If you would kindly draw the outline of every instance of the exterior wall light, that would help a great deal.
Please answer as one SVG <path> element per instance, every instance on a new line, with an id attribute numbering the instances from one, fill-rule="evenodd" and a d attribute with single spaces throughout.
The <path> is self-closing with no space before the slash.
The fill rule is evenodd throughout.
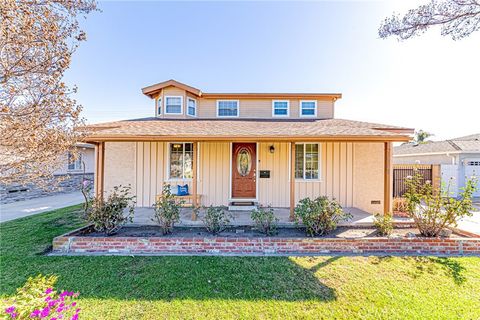
<path id="1" fill-rule="evenodd" d="M 274 144 L 273 146 L 272 144 L 269 148 L 269 152 L 273 154 L 275 150 Z"/>

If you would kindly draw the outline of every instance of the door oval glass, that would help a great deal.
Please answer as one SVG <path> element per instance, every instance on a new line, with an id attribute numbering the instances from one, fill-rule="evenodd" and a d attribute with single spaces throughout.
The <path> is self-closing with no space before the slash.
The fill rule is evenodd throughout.
<path id="1" fill-rule="evenodd" d="M 246 176 L 250 173 L 251 167 L 251 156 L 250 152 L 247 148 L 244 148 L 240 149 L 237 155 L 237 169 L 238 173 L 242 176 Z"/>

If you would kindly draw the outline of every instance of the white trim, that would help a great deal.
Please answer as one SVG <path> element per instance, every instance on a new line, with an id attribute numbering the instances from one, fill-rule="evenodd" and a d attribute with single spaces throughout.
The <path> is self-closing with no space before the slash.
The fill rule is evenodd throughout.
<path id="1" fill-rule="evenodd" d="M 272 117 L 289 117 L 290 115 L 290 100 L 272 100 Z M 285 115 L 276 115 L 275 112 L 275 102 L 287 102 L 287 114 Z"/>
<path id="2" fill-rule="evenodd" d="M 313 117 L 317 117 L 317 111 L 318 107 L 317 100 L 300 100 L 299 103 L 299 117 L 306 117 L 308 118 Z M 302 112 L 302 104 L 305 102 L 314 102 L 315 106 L 314 113 L 314 115 L 303 115 Z"/>
<path id="3" fill-rule="evenodd" d="M 232 175 L 233 147 L 233 143 L 254 143 L 252 142 L 246 142 L 237 141 L 233 142 L 230 142 L 230 153 L 229 157 L 230 161 L 229 184 L 229 194 L 228 201 L 256 201 L 258 202 L 259 197 L 258 193 L 259 179 L 258 172 L 259 168 L 258 163 L 259 162 L 258 155 L 258 148 L 259 144 L 257 141 L 255 144 L 255 157 L 256 161 L 255 166 L 255 173 L 256 193 L 255 198 L 233 198 L 232 193 L 233 184 L 232 183 Z"/>
<path id="4" fill-rule="evenodd" d="M 159 108 L 159 103 L 160 105 L 160 110 L 163 110 L 163 104 L 162 106 L 163 101 L 161 97 L 157 97 L 157 99 L 155 101 L 155 113 L 157 117 L 161 116 L 162 114 L 162 112 L 158 112 Z M 160 100 L 160 104 L 159 102 Z"/>
<path id="5" fill-rule="evenodd" d="M 240 102 L 239 100 L 231 99 L 219 99 L 221 100 L 216 100 L 216 116 L 222 118 L 235 118 L 240 116 Z M 222 101 L 236 101 L 237 103 L 237 115 L 235 116 L 220 116 L 219 113 L 219 102 L 221 102 Z"/>
<path id="6" fill-rule="evenodd" d="M 163 114 L 167 115 L 181 115 L 185 114 L 183 112 L 183 96 L 165 96 L 164 99 L 164 110 Z M 167 112 L 167 102 L 168 98 L 180 98 L 180 105 L 181 109 L 180 113 Z"/>
<path id="7" fill-rule="evenodd" d="M 318 178 L 314 179 L 306 179 L 305 176 L 306 159 L 305 155 L 306 149 L 304 146 L 304 157 L 303 174 L 303 178 L 297 178 L 294 176 L 295 181 L 298 182 L 322 182 L 322 144 L 318 142 L 295 142 L 295 146 L 300 145 L 313 144 L 317 144 L 318 148 Z M 296 163 L 295 159 L 294 158 L 294 163 Z M 295 171 L 294 169 L 294 173 L 295 175 Z"/>
<path id="8" fill-rule="evenodd" d="M 192 143 L 193 145 L 193 142 L 185 141 L 169 141 L 171 142 L 167 142 L 167 171 L 166 175 L 167 179 L 166 180 L 167 182 L 176 181 L 191 181 L 194 179 L 190 178 L 172 178 L 170 175 L 170 167 L 171 163 L 170 154 L 170 145 L 173 144 L 183 144 Z M 197 182 L 198 180 L 198 170 L 197 172 Z M 182 152 L 185 153 L 185 147 Z M 198 167 L 198 160 L 197 162 L 197 169 Z M 182 172 L 183 176 L 184 172 Z"/>
<path id="9" fill-rule="evenodd" d="M 189 97 L 187 97 L 186 108 L 186 115 L 192 117 L 197 117 L 198 115 L 198 109 L 197 100 L 193 98 Z M 189 114 L 189 100 L 191 100 L 195 102 L 195 115 L 193 115 Z"/>

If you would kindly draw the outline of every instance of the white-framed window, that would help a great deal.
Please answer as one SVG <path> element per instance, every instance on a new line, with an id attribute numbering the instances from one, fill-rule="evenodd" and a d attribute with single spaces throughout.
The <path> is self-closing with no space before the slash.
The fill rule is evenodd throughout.
<path id="1" fill-rule="evenodd" d="M 192 98 L 188 98 L 187 101 L 187 114 L 191 116 L 197 116 L 197 104 L 196 100 Z"/>
<path id="2" fill-rule="evenodd" d="M 183 97 L 181 96 L 166 96 L 165 99 L 165 114 L 183 114 Z"/>
<path id="3" fill-rule="evenodd" d="M 289 115 L 289 100 L 273 100 L 272 103 L 272 116 L 277 117 L 288 117 Z"/>
<path id="4" fill-rule="evenodd" d="M 314 180 L 320 180 L 320 144 L 316 143 L 296 143 L 295 146 L 295 179 Z"/>
<path id="5" fill-rule="evenodd" d="M 217 117 L 238 117 L 239 115 L 239 101 L 237 100 L 218 100 L 217 103 Z"/>
<path id="6" fill-rule="evenodd" d="M 160 98 L 158 98 L 156 102 L 157 104 L 156 106 L 157 116 L 160 115 L 161 115 L 162 111 L 162 99 Z"/>
<path id="7" fill-rule="evenodd" d="M 193 143 L 177 142 L 169 143 L 169 179 L 191 179 L 193 175 Z"/>
<path id="8" fill-rule="evenodd" d="M 304 100 L 300 101 L 300 116 L 307 117 L 313 117 L 317 116 L 317 101 L 313 100 Z"/>
<path id="9" fill-rule="evenodd" d="M 74 159 L 73 154 L 72 155 L 69 151 L 68 156 L 68 168 L 67 166 L 68 171 L 77 171 L 82 169 L 82 154 L 80 153 L 78 154 L 77 159 Z"/>

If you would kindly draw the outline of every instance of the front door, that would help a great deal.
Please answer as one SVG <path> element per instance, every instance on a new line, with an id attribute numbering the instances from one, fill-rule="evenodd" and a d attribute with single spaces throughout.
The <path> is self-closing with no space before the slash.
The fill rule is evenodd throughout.
<path id="1" fill-rule="evenodd" d="M 232 148 L 232 198 L 241 198 L 256 199 L 256 143 L 233 143 Z"/>

